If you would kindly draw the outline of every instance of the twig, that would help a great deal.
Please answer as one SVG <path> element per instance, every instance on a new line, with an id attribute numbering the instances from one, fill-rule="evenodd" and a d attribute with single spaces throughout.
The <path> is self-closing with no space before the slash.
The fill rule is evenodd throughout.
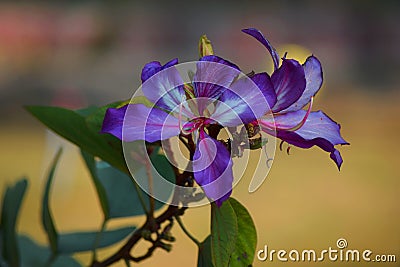
<path id="1" fill-rule="evenodd" d="M 198 246 L 200 246 L 200 242 L 187 230 L 182 221 L 180 217 L 181 216 L 175 216 L 175 218 L 178 223 L 185 234 Z"/>

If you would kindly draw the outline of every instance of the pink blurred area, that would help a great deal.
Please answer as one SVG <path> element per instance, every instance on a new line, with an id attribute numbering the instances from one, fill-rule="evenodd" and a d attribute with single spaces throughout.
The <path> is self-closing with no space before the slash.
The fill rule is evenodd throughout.
<path id="1" fill-rule="evenodd" d="M 58 90 L 69 88 L 82 92 L 91 104 L 103 103 L 125 97 L 138 87 L 140 70 L 145 63 L 154 60 L 166 61 L 177 56 L 182 61 L 197 60 L 197 42 L 200 35 L 207 34 L 214 43 L 216 54 L 238 63 L 246 71 L 261 71 L 270 67 L 270 60 L 263 47 L 240 32 L 241 28 L 256 27 L 263 31 L 277 48 L 296 43 L 300 48 L 316 55 L 323 62 L 325 74 L 325 84 L 334 86 L 335 92 L 347 87 L 364 92 L 384 92 L 396 90 L 400 80 L 396 72 L 399 67 L 400 57 L 397 51 L 400 40 L 399 20 L 396 12 L 400 9 L 396 1 L 360 3 L 356 1 L 343 1 L 322 3 L 318 1 L 259 2 L 246 4 L 241 2 L 200 4 L 179 5 L 174 2 L 147 3 L 122 1 L 118 3 L 96 2 L 81 3 L 77 2 L 27 2 L 19 4 L 4 1 L 0 6 L 0 108 L 8 107 L 10 98 L 15 103 L 50 103 L 52 95 Z M 296 57 L 298 51 L 280 51 L 287 52 L 289 57 Z"/>

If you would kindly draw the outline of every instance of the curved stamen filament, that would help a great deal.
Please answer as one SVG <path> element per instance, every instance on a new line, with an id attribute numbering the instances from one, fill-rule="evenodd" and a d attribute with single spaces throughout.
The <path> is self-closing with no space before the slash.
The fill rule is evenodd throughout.
<path id="1" fill-rule="evenodd" d="M 179 112 L 178 116 L 179 126 L 180 131 L 185 135 L 187 135 L 191 133 L 192 132 L 188 132 L 183 128 L 182 123 L 182 113 L 183 107 L 184 95 L 182 95 L 181 101 L 179 105 Z"/>
<path id="2" fill-rule="evenodd" d="M 303 118 L 300 122 L 300 123 L 293 127 L 288 129 L 284 129 L 287 131 L 295 131 L 301 128 L 305 123 L 311 111 L 313 103 L 313 97 L 311 97 L 309 106 L 305 115 Z"/>
<path id="3" fill-rule="evenodd" d="M 185 125 L 185 126 L 184 126 L 179 129 L 181 129 L 181 133 L 184 135 L 188 135 L 192 133 L 192 132 L 196 130 L 196 126 L 195 123 L 191 122 L 187 123 Z M 185 127 L 186 125 L 187 129 L 185 129 Z"/>
<path id="4" fill-rule="evenodd" d="M 313 97 L 311 97 L 309 106 L 305 115 L 300 122 L 296 125 L 292 127 L 277 127 L 271 123 L 270 123 L 260 120 L 259 123 L 264 130 L 266 131 L 275 129 L 279 130 L 290 131 L 295 131 L 301 128 L 305 123 L 308 117 L 311 112 L 312 107 L 313 103 Z"/>

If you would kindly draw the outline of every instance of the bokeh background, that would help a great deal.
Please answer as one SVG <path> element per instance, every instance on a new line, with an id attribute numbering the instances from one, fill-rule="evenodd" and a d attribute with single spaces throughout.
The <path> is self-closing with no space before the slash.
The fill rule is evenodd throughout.
<path id="1" fill-rule="evenodd" d="M 310 54 L 317 56 L 323 64 L 324 86 L 315 100 L 315 109 L 322 109 L 342 125 L 342 134 L 351 145 L 340 148 L 344 159 L 342 170 L 338 171 L 327 153 L 315 148 L 307 150 L 292 148 L 291 155 L 278 151 L 271 172 L 262 187 L 252 195 L 247 193 L 248 180 L 243 179 L 234 194 L 251 212 L 258 231 L 258 250 L 267 245 L 272 249 L 324 249 L 334 247 L 338 238 L 346 238 L 351 249 L 370 249 L 376 254 L 397 254 L 397 263 L 380 263 L 375 266 L 399 266 L 400 258 L 400 162 L 398 141 L 400 129 L 400 5 L 398 1 L 301 1 L 228 2 L 124 1 L 29 1 L 25 2 L 1 1 L 0 9 L 0 193 L 6 185 L 24 176 L 29 178 L 29 190 L 23 205 L 18 227 L 19 231 L 30 235 L 43 245 L 47 241 L 40 223 L 40 204 L 45 174 L 51 159 L 60 144 L 65 147 L 52 192 L 52 207 L 58 230 L 67 231 L 100 228 L 101 213 L 93 185 L 75 147 L 62 140 L 47 130 L 23 109 L 24 105 L 55 105 L 73 108 L 104 104 L 117 100 L 129 98 L 139 85 L 141 68 L 145 63 L 155 60 L 165 62 L 177 56 L 181 62 L 198 59 L 198 38 L 204 33 L 211 39 L 217 54 L 240 65 L 244 71 L 258 71 L 271 70 L 271 59 L 260 44 L 240 32 L 241 28 L 254 27 L 261 29 L 279 51 L 302 61 Z M 195 266 L 197 257 L 196 247 L 176 226 L 173 231 L 178 240 L 170 253 L 158 250 L 152 259 L 142 262 L 140 266 Z M 191 232 L 202 240 L 209 232 L 209 208 L 196 208 L 188 211 L 183 220 Z M 283 263 L 288 265 L 349 266 L 361 266 L 365 263 L 322 262 L 313 264 Z M 110 225 L 140 224 L 145 218 L 130 218 L 114 222 Z M 253 266 L 283 266 L 278 262 L 256 262 Z M 88 263 L 91 255 L 83 253 L 76 256 L 83 263 Z M 117 247 L 100 252 L 102 258 L 114 251 Z"/>

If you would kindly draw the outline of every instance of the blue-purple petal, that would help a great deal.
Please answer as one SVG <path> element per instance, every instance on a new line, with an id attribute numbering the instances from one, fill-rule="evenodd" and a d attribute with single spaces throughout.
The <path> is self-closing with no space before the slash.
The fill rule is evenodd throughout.
<path id="1" fill-rule="evenodd" d="M 340 125 L 338 124 L 321 111 L 317 111 L 315 112 L 311 112 L 308 117 L 305 123 L 301 128 L 295 132 L 306 139 L 311 139 L 319 137 L 322 137 L 327 140 L 334 145 L 342 144 L 348 144 L 342 137 L 340 134 Z M 304 115 L 306 111 L 303 110 Z"/>
<path id="2" fill-rule="evenodd" d="M 249 29 L 244 29 L 241 31 L 253 37 L 263 44 L 267 49 L 271 55 L 271 56 L 273 60 L 275 70 L 278 69 L 280 60 L 279 54 L 277 53 L 275 49 L 270 43 L 264 36 L 260 31 L 254 28 L 247 28 Z"/>
<path id="3" fill-rule="evenodd" d="M 277 96 L 275 92 L 274 87 L 268 74 L 263 72 L 264 73 L 255 74 L 255 75 L 251 77 L 251 79 L 258 87 L 262 92 L 270 108 L 274 107 L 277 101 Z"/>
<path id="4" fill-rule="evenodd" d="M 297 101 L 302 95 L 305 89 L 306 83 L 304 71 L 303 67 L 299 63 L 298 61 L 291 59 L 283 59 L 281 67 L 272 74 L 271 79 L 274 86 L 275 92 L 277 97 L 277 101 L 272 110 L 275 112 L 281 111 L 287 108 Z"/>
<path id="5" fill-rule="evenodd" d="M 178 71 L 174 66 L 165 67 L 168 63 L 162 67 L 163 69 L 159 71 L 146 80 L 142 85 L 141 89 L 143 93 L 151 102 L 155 103 L 159 107 L 171 111 L 177 108 L 180 104 L 186 100 L 185 94 L 183 86 L 184 83 L 181 76 Z"/>
<path id="6" fill-rule="evenodd" d="M 193 79 L 194 91 L 195 97 L 202 98 L 217 99 L 223 91 L 230 86 L 232 82 L 240 73 L 239 68 L 234 64 L 224 59 L 213 55 L 202 57 L 196 65 L 197 69 Z"/>
<path id="7" fill-rule="evenodd" d="M 261 74 L 256 74 L 250 78 L 246 77 L 243 77 L 237 80 L 231 85 L 229 89 L 225 90 L 220 97 L 215 109 L 215 111 L 212 115 L 211 118 L 221 124 L 221 125 L 231 127 L 249 123 L 261 117 L 269 111 L 270 111 L 270 103 L 273 104 L 276 100 L 275 93 L 269 77 L 266 73 L 259 73 Z"/>
<path id="8" fill-rule="evenodd" d="M 226 147 L 220 142 L 210 137 L 203 132 L 200 136 L 195 152 L 193 159 L 193 167 L 194 177 L 196 181 L 202 188 L 208 198 L 216 202 L 220 206 L 222 202 L 229 198 L 232 190 L 233 177 L 232 166 L 232 160 Z"/>
<path id="9" fill-rule="evenodd" d="M 101 133 L 108 133 L 113 135 L 119 139 L 122 140 L 122 131 L 123 123 L 126 111 L 129 105 L 125 105 L 125 106 L 118 108 L 108 108 L 106 111 L 102 126 Z"/>
<path id="10" fill-rule="evenodd" d="M 157 61 L 150 62 L 145 65 L 142 70 L 141 77 L 142 83 L 143 83 L 152 76 L 161 71 L 162 70 L 175 65 L 178 63 L 178 59 L 176 58 L 168 62 L 164 65 L 161 65 L 161 63 Z"/>
<path id="11" fill-rule="evenodd" d="M 311 112 L 305 123 L 301 128 L 294 132 L 290 131 L 277 130 L 276 133 L 277 137 L 290 144 L 303 148 L 309 148 L 315 145 L 328 152 L 330 152 L 330 156 L 335 162 L 339 169 L 343 161 L 339 151 L 335 149 L 334 145 L 344 145 L 348 144 L 342 137 L 340 134 L 340 126 L 321 111 Z M 306 110 L 295 112 L 297 113 L 304 112 L 305 115 Z"/>
<path id="12" fill-rule="evenodd" d="M 126 142 L 129 142 L 139 140 L 145 140 L 149 142 L 155 142 L 155 141 L 167 139 L 180 133 L 179 123 L 178 119 L 167 113 L 159 109 L 146 107 L 144 104 L 130 104 L 117 109 L 113 108 L 109 108 L 106 113 L 103 123 L 102 132 L 105 133 L 109 133 Z"/>
<path id="13" fill-rule="evenodd" d="M 321 87 L 323 80 L 323 76 L 322 67 L 320 62 L 315 56 L 310 56 L 303 65 L 305 76 L 306 82 L 306 86 L 304 91 L 301 97 L 294 103 L 286 109 L 281 112 L 287 112 L 296 111 L 301 109 L 310 102 L 311 97 L 313 97 L 318 92 Z"/>
<path id="14" fill-rule="evenodd" d="M 277 130 L 281 130 L 294 128 L 301 123 L 303 119 L 306 114 L 306 110 L 297 110 L 299 111 L 290 112 L 282 114 L 277 114 L 274 116 L 266 116 L 260 119 L 260 121 L 265 123 L 266 125 L 270 125 Z"/>

